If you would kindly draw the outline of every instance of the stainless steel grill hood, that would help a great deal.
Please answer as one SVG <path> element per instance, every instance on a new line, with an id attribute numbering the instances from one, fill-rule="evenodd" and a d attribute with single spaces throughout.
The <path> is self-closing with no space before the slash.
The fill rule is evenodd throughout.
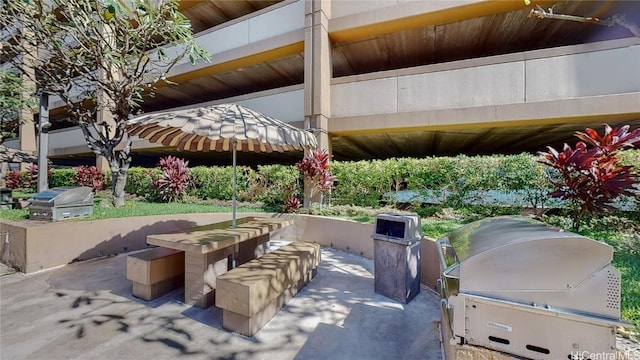
<path id="1" fill-rule="evenodd" d="M 620 324 L 620 274 L 611 264 L 614 250 L 609 245 L 526 218 L 503 217 L 486 219 L 469 224 L 448 234 L 438 241 L 442 275 L 439 284 L 443 308 L 443 319 L 450 327 L 449 337 L 455 342 L 481 346 L 529 358 L 552 359 L 581 358 L 575 354 L 585 353 L 585 349 L 591 353 L 610 352 L 615 350 L 615 327 Z"/>
<path id="2" fill-rule="evenodd" d="M 93 212 L 93 195 L 92 188 L 83 186 L 79 187 L 57 187 L 46 190 L 39 193 L 30 198 L 29 215 L 29 219 L 38 220 L 58 221 L 67 219 L 91 216 Z"/>

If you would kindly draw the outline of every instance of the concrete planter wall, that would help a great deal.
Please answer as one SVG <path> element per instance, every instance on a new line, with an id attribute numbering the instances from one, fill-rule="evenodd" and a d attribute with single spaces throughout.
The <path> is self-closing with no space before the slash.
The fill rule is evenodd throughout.
<path id="1" fill-rule="evenodd" d="M 165 233 L 217 222 L 230 220 L 230 214 L 187 214 L 137 217 L 87 221 L 48 222 L 32 221 L 17 221 L 0 220 L 0 260 L 4 263 L 26 273 L 34 272 L 82 260 L 128 252 L 145 248 L 147 235 Z M 272 234 L 272 239 L 312 241 L 326 247 L 331 247 L 372 259 L 374 255 L 372 234 L 374 230 L 374 225 L 326 217 L 306 215 L 271 214 L 260 213 L 250 214 L 242 213 L 238 217 L 253 216 L 264 216 L 291 217 L 295 219 L 294 225 Z M 435 288 L 435 282 L 439 274 L 436 249 L 433 239 L 424 238 L 422 242 L 421 255 L 421 282 L 431 288 Z"/>

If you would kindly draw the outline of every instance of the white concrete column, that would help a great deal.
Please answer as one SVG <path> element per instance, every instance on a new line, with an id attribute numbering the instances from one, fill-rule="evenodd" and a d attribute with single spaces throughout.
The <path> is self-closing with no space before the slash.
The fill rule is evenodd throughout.
<path id="1" fill-rule="evenodd" d="M 305 126 L 315 129 L 318 139 L 319 147 L 331 151 L 330 140 L 328 132 L 328 120 L 330 116 L 330 81 L 332 76 L 331 53 L 331 45 L 328 33 L 328 20 L 331 16 L 331 0 L 310 0 L 305 2 L 305 47 L 304 51 L 305 65 L 304 78 L 305 108 Z"/>
<path id="2" fill-rule="evenodd" d="M 307 0 L 305 4 L 305 33 L 304 56 L 305 65 L 304 78 L 304 92 L 305 128 L 312 128 L 318 140 L 319 149 L 327 149 L 331 155 L 331 146 L 328 131 L 328 122 L 331 107 L 330 82 L 332 75 L 331 52 L 331 45 L 328 33 L 328 20 L 331 16 L 331 0 Z M 312 199 L 310 186 L 305 180 L 304 193 L 304 205 L 307 206 L 311 203 L 318 203 L 322 201 L 320 194 L 316 194 Z"/>

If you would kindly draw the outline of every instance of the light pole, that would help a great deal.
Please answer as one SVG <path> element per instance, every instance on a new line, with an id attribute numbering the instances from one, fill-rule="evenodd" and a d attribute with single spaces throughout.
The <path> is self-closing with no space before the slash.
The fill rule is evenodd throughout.
<path id="1" fill-rule="evenodd" d="M 38 141 L 38 185 L 37 190 L 39 193 L 48 189 L 48 146 L 48 131 L 51 125 L 49 121 L 49 112 L 48 95 L 44 90 L 40 90 L 40 105 L 38 127 L 39 134 Z"/>

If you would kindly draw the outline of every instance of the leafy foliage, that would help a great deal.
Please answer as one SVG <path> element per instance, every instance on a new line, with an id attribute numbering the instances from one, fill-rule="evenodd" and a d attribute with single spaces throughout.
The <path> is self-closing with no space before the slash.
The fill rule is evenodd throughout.
<path id="1" fill-rule="evenodd" d="M 73 186 L 77 185 L 76 180 L 76 173 L 75 169 L 69 168 L 63 169 L 54 169 L 49 180 L 49 187 Z"/>
<path id="2" fill-rule="evenodd" d="M 304 157 L 300 162 L 296 163 L 296 168 L 303 173 L 304 180 L 308 182 L 311 187 L 311 199 L 317 194 L 321 194 L 330 189 L 331 189 L 336 178 L 332 173 L 330 167 L 330 155 L 326 149 L 317 149 L 306 153 Z"/>
<path id="3" fill-rule="evenodd" d="M 550 184 L 545 175 L 543 165 L 537 162 L 538 157 L 527 154 L 513 155 L 438 157 L 431 157 L 420 159 L 405 158 L 354 162 L 332 162 L 332 169 L 337 179 L 337 184 L 331 194 L 331 203 L 378 207 L 383 203 L 396 200 L 384 198 L 385 194 L 403 190 L 412 190 L 417 196 L 429 193 L 437 195 L 444 206 L 463 206 L 469 203 L 471 193 L 475 191 L 498 190 L 506 193 L 519 191 L 526 199 L 519 206 L 539 205 L 545 201 Z M 481 204 L 484 199 L 472 199 Z"/>
<path id="4" fill-rule="evenodd" d="M 5 178 L 7 188 L 12 189 L 16 189 L 21 187 L 21 175 L 20 171 L 16 170 L 8 172 Z"/>
<path id="5" fill-rule="evenodd" d="M 190 174 L 188 167 L 188 161 L 172 156 L 168 156 L 160 159 L 159 164 L 160 169 L 162 172 L 159 177 L 154 182 L 154 187 L 158 192 L 162 200 L 167 202 L 178 201 L 187 194 L 187 190 L 189 186 Z"/>
<path id="6" fill-rule="evenodd" d="M 623 148 L 632 146 L 640 141 L 640 128 L 629 132 L 629 125 L 614 129 L 605 124 L 604 133 L 601 137 L 595 130 L 587 128 L 585 132 L 576 132 L 575 136 L 580 139 L 573 148 L 566 144 L 560 152 L 549 146 L 549 152 L 540 153 L 544 158 L 543 163 L 556 170 L 558 176 L 550 178 L 555 188 L 549 195 L 553 197 L 569 200 L 574 213 L 572 228 L 578 230 L 582 219 L 587 214 L 601 213 L 613 209 L 610 202 L 622 195 L 633 196 L 631 189 L 638 179 L 637 175 L 632 172 L 633 167 L 629 165 L 620 165 L 620 159 L 617 153 Z M 586 147 L 588 143 L 592 148 Z"/>
<path id="7" fill-rule="evenodd" d="M 96 192 L 104 189 L 105 185 L 104 176 L 103 172 L 95 166 L 81 166 L 74 168 L 75 174 L 74 182 L 80 186 L 87 186 L 92 188 L 94 192 Z"/>
<path id="8" fill-rule="evenodd" d="M 9 31 L 3 45 L 3 51 L 21 55 L 8 60 L 41 90 L 57 96 L 65 103 L 70 121 L 79 125 L 90 149 L 108 160 L 111 168 L 113 199 L 114 205 L 123 206 L 127 174 L 131 162 L 130 151 L 131 140 L 127 137 L 123 149 L 116 147 L 125 139 L 126 121 L 141 105 L 144 96 L 153 96 L 159 82 L 169 82 L 165 75 L 186 56 L 193 64 L 197 59 L 207 59 L 209 54 L 194 41 L 188 19 L 178 11 L 178 1 L 134 0 L 130 1 L 108 0 L 29 0 L 5 0 L 0 8 L 0 28 L 13 29 L 19 21 L 21 27 L 16 31 Z M 113 116 L 113 122 L 106 121 L 97 113 L 103 110 Z M 35 53 L 47 55 L 35 58 Z"/>
<path id="9" fill-rule="evenodd" d="M 156 200 L 157 196 L 157 191 L 153 188 L 154 180 L 160 177 L 161 170 L 157 168 L 148 168 L 134 167 L 129 170 L 127 183 L 125 190 L 129 194 L 142 197 L 148 200 Z"/>
<path id="10" fill-rule="evenodd" d="M 35 190 L 37 186 L 38 182 L 38 166 L 36 165 L 30 164 L 27 168 L 27 170 L 21 177 L 22 182 L 21 187 L 24 188 L 28 188 L 32 190 Z"/>
<path id="11" fill-rule="evenodd" d="M 12 171 L 7 174 L 5 178 L 6 183 L 8 188 L 13 189 L 27 189 L 32 192 L 35 192 L 38 184 L 38 166 L 33 164 L 29 164 L 26 171 Z M 47 176 L 50 180 L 53 173 L 53 168 L 49 167 L 47 169 Z"/>
<path id="12" fill-rule="evenodd" d="M 20 124 L 24 121 L 20 117 L 20 111 L 24 109 L 29 109 L 36 105 L 34 98 L 30 96 L 24 96 L 33 90 L 24 85 L 21 75 L 10 71 L 0 70 L 0 144 L 6 139 L 17 136 Z"/>
<path id="13" fill-rule="evenodd" d="M 192 186 L 189 191 L 189 194 L 197 197 L 203 199 L 231 200 L 233 192 L 232 186 L 233 178 L 233 168 L 229 166 L 221 167 L 211 167 L 199 166 L 191 169 Z M 239 195 L 238 200 L 242 200 L 242 194 L 246 193 L 248 185 L 248 179 L 253 171 L 250 168 L 239 166 L 237 168 L 237 190 Z"/>
<path id="14" fill-rule="evenodd" d="M 302 205 L 300 201 L 296 196 L 292 194 L 285 200 L 284 204 L 284 208 L 285 212 L 290 213 L 295 213 L 301 206 Z"/>
<path id="15" fill-rule="evenodd" d="M 265 208 L 282 208 L 288 197 L 301 195 L 299 181 L 299 173 L 295 167 L 283 165 L 263 165 L 257 167 L 257 171 L 252 171 L 248 179 L 248 190 L 240 193 L 241 197 L 246 201 L 254 201 L 263 203 Z"/>

